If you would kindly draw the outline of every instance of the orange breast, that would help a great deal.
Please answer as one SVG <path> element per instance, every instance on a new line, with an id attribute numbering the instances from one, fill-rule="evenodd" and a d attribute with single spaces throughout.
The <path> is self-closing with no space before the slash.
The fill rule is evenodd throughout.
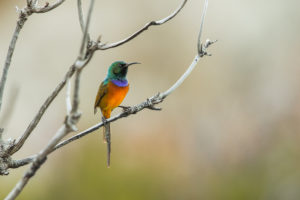
<path id="1" fill-rule="evenodd" d="M 105 118 L 109 118 L 112 110 L 120 105 L 125 97 L 129 89 L 129 85 L 125 87 L 119 87 L 114 84 L 111 82 L 109 82 L 107 87 L 107 93 L 103 98 L 100 103 L 100 107 L 103 114 Z"/>

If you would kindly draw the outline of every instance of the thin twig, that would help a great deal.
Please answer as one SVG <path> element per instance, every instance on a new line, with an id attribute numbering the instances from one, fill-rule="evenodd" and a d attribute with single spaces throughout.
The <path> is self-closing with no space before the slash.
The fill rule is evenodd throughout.
<path id="1" fill-rule="evenodd" d="M 24 159 L 11 161 L 9 164 L 9 168 L 18 168 L 22 166 L 24 166 L 32 162 L 33 162 L 36 157 L 36 155 L 34 155 L 30 157 Z"/>
<path id="2" fill-rule="evenodd" d="M 186 4 L 187 0 L 184 0 L 177 10 L 176 10 L 170 15 L 165 18 L 156 21 L 152 21 L 144 25 L 144 27 L 134 33 L 130 36 L 120 41 L 114 43 L 108 44 L 101 44 L 100 42 L 95 45 L 97 46 L 92 46 L 90 47 L 91 49 L 104 50 L 117 47 L 126 43 L 130 41 L 139 35 L 146 30 L 151 26 L 161 25 L 167 22 L 176 16 Z"/>
<path id="3" fill-rule="evenodd" d="M 84 35 L 85 28 L 83 15 L 82 2 L 81 0 L 77 0 L 77 6 L 79 21 L 82 32 Z M 87 34 L 87 41 L 89 44 L 90 40 L 90 36 L 88 32 Z"/>
<path id="4" fill-rule="evenodd" d="M 94 6 L 94 0 L 91 0 L 90 6 L 89 8 L 87 17 L 83 32 L 83 36 L 79 55 L 77 64 L 79 64 L 86 59 L 87 59 L 86 54 L 87 47 L 88 41 L 88 32 L 91 19 L 92 10 Z M 75 80 L 73 97 L 73 101 L 71 115 L 75 115 L 76 116 L 76 120 L 78 120 L 80 116 L 80 113 L 78 113 L 79 99 L 79 95 L 80 79 L 82 70 L 85 65 L 84 66 L 84 62 L 83 65 L 76 65 L 76 71 Z M 74 125 L 76 122 L 72 124 Z M 77 9 L 82 9 L 80 8 L 79 8 Z"/>
<path id="5" fill-rule="evenodd" d="M 66 107 L 67 115 L 68 115 L 70 114 L 72 109 L 71 98 L 71 81 L 69 78 L 67 82 L 66 97 Z"/>
<path id="6" fill-rule="evenodd" d="M 85 59 L 85 55 L 86 45 L 88 42 L 88 32 L 90 24 L 91 16 L 92 11 L 94 3 L 94 0 L 91 0 L 92 7 L 91 5 L 89 8 L 88 13 L 86 21 L 84 28 L 83 35 L 82 43 L 81 44 L 79 60 L 81 61 Z M 81 10 L 81 6 L 80 8 L 77 9 L 80 10 Z M 82 16 L 78 17 L 81 19 Z M 79 14 L 80 16 L 80 13 Z"/>
<path id="7" fill-rule="evenodd" d="M 82 32 L 83 34 L 84 32 L 85 27 L 84 29 L 85 26 L 84 24 L 83 13 L 82 6 L 82 2 L 81 0 L 77 0 L 77 6 L 79 21 Z"/>
<path id="8" fill-rule="evenodd" d="M 208 4 L 208 0 L 205 0 L 205 1 L 204 5 L 201 19 L 200 30 L 198 36 L 198 40 L 197 44 L 198 50 L 198 54 L 200 54 L 201 48 L 201 38 L 203 30 L 204 23 L 207 10 Z"/>

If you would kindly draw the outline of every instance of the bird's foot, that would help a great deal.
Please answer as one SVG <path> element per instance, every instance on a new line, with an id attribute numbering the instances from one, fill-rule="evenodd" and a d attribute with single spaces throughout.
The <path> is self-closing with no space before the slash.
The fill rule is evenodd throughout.
<path id="1" fill-rule="evenodd" d="M 102 121 L 105 126 L 107 123 L 108 123 L 105 117 L 102 116 Z"/>
<path id="2" fill-rule="evenodd" d="M 118 107 L 122 108 L 123 112 L 129 111 L 128 110 L 132 107 L 128 106 L 123 106 L 122 105 L 118 106 Z"/>

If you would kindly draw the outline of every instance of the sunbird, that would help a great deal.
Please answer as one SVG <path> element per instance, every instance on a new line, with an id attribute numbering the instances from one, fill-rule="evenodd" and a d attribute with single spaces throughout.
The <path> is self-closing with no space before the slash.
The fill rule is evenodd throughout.
<path id="1" fill-rule="evenodd" d="M 122 102 L 126 95 L 129 89 L 129 85 L 126 77 L 128 70 L 128 66 L 135 64 L 141 64 L 137 62 L 127 63 L 120 61 L 116 61 L 110 65 L 107 75 L 104 81 L 100 84 L 95 101 L 94 108 L 94 115 L 97 111 L 97 107 L 99 107 L 101 111 L 102 115 L 102 120 L 104 124 L 103 131 L 103 139 L 107 144 L 107 166 L 110 167 L 111 142 L 110 124 L 105 121 L 110 117 L 112 110 L 119 106 Z"/>

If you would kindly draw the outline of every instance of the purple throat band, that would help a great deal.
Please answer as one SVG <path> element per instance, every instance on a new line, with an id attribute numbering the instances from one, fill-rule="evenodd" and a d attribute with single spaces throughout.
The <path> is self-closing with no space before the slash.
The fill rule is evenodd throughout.
<path id="1" fill-rule="evenodd" d="M 125 87 L 128 86 L 128 81 L 126 80 L 118 80 L 114 79 L 116 80 L 111 80 L 113 81 L 111 82 L 117 86 L 121 87 Z"/>

